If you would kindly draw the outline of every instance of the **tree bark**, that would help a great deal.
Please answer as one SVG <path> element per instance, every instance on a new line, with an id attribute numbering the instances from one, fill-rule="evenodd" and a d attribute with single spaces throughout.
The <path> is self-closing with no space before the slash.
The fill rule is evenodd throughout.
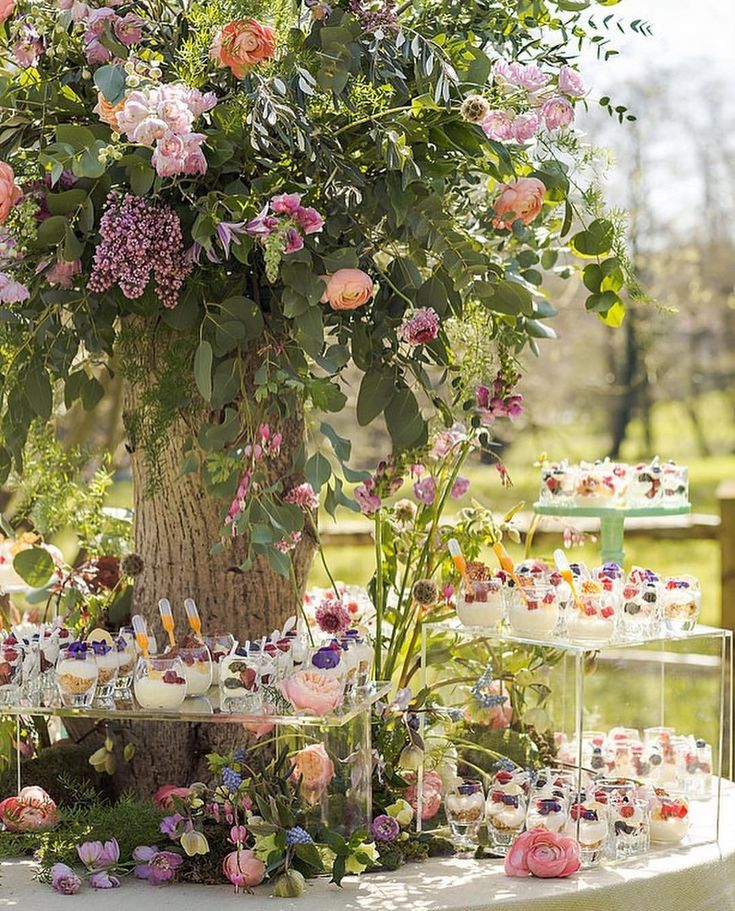
<path id="1" fill-rule="evenodd" d="M 245 540 L 236 537 L 223 554 L 212 556 L 209 552 L 222 527 L 223 503 L 209 497 L 198 473 L 181 474 L 183 444 L 188 432 L 183 420 L 169 435 L 165 449 L 160 453 L 163 482 L 159 488 L 150 491 L 144 453 L 132 449 L 131 460 L 134 496 L 135 551 L 143 558 L 144 568 L 134 583 L 134 611 L 143 615 L 161 648 L 166 638 L 160 624 L 157 605 L 160 597 L 167 597 L 172 605 L 179 636 L 188 630 L 182 601 L 188 597 L 194 598 L 199 609 L 204 633 L 231 632 L 239 640 L 268 634 L 297 610 L 316 544 L 305 529 L 301 543 L 292 552 L 298 595 L 294 591 L 292 581 L 274 572 L 263 558 L 258 558 L 253 569 L 244 573 L 237 568 L 245 556 Z M 148 796 L 164 783 L 183 785 L 206 777 L 203 759 L 207 753 L 243 742 L 243 730 L 236 725 L 167 723 L 153 721 L 132 723 L 130 733 L 136 746 L 135 758 L 117 773 L 117 791 L 129 788 Z M 297 413 L 287 418 L 279 428 L 284 433 L 280 458 L 274 468 L 274 476 L 288 475 L 294 452 L 303 440 L 303 414 Z M 126 387 L 126 411 L 134 408 L 142 389 Z"/>

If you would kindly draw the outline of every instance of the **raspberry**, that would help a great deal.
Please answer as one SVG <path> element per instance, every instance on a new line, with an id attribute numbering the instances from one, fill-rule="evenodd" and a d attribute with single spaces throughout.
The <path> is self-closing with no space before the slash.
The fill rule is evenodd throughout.
<path id="1" fill-rule="evenodd" d="M 575 804 L 571 806 L 570 815 L 572 820 L 576 821 L 580 819 L 584 811 L 584 806 L 581 804 Z"/>
<path id="2" fill-rule="evenodd" d="M 634 807 L 627 805 L 623 805 L 620 809 L 620 814 L 622 817 L 627 819 L 632 817 L 634 814 Z"/>
<path id="3" fill-rule="evenodd" d="M 506 784 L 510 783 L 514 779 L 511 773 L 505 770 L 499 770 L 496 775 L 496 781 L 501 784 Z"/>
<path id="4" fill-rule="evenodd" d="M 602 609 L 600 613 L 603 618 L 608 619 L 614 615 L 614 608 L 609 606 Z"/>
<path id="5" fill-rule="evenodd" d="M 634 598 L 638 594 L 638 589 L 634 586 L 626 585 L 623 590 L 623 597 L 627 600 Z"/>
<path id="6" fill-rule="evenodd" d="M 602 581 L 602 586 L 605 591 L 610 592 L 613 590 L 613 581 L 609 578 L 605 577 Z"/>

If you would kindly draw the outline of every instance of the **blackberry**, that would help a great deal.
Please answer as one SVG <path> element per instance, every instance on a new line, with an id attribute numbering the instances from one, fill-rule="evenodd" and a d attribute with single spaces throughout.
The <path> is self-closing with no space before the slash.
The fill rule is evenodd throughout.
<path id="1" fill-rule="evenodd" d="M 641 606 L 637 603 L 632 601 L 628 602 L 624 605 L 624 611 L 630 615 L 634 615 L 641 611 Z"/>

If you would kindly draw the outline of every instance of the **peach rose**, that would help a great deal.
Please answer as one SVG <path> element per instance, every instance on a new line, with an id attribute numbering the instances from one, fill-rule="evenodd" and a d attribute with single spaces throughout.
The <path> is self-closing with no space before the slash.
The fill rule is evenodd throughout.
<path id="1" fill-rule="evenodd" d="M 169 809 L 173 806 L 172 797 L 178 797 L 182 799 L 187 799 L 191 794 L 191 789 L 184 787 L 179 787 L 168 784 L 160 787 L 153 796 L 153 800 L 158 809 L 165 810 Z"/>
<path id="2" fill-rule="evenodd" d="M 343 686 L 338 678 L 315 671 L 300 671 L 281 681 L 280 687 L 283 694 L 291 703 L 295 709 L 318 715 L 324 715 L 334 710 L 341 700 L 343 693 Z"/>
<path id="3" fill-rule="evenodd" d="M 504 229 L 510 229 L 514 221 L 518 219 L 525 225 L 530 224 L 540 213 L 543 205 L 546 189 L 542 181 L 536 178 L 521 178 L 499 186 L 500 191 L 493 204 L 496 216 L 493 220 L 494 227 Z"/>
<path id="4" fill-rule="evenodd" d="M 98 92 L 98 99 L 97 104 L 93 110 L 98 116 L 100 120 L 109 126 L 114 131 L 119 132 L 120 128 L 117 118 L 117 114 L 124 109 L 126 97 L 114 104 L 108 101 L 101 92 Z"/>
<path id="5" fill-rule="evenodd" d="M 320 302 L 328 303 L 333 310 L 351 310 L 361 307 L 369 301 L 373 293 L 373 282 L 369 275 L 359 269 L 341 269 L 332 274 L 321 277 L 327 287 Z"/>
<path id="6" fill-rule="evenodd" d="M 294 767 L 290 777 L 293 782 L 301 781 L 301 793 L 308 803 L 312 805 L 316 804 L 327 789 L 335 774 L 334 765 L 322 743 L 316 743 L 308 746 L 299 751 L 293 758 Z"/>
<path id="7" fill-rule="evenodd" d="M 273 29 L 252 19 L 234 21 L 225 26 L 216 36 L 210 48 L 210 57 L 219 67 L 228 67 L 237 78 L 242 79 L 256 65 L 262 61 L 273 58 L 276 48 L 276 38 Z"/>
<path id="8" fill-rule="evenodd" d="M 235 887 L 236 892 L 243 887 L 249 889 L 260 884 L 264 879 L 267 865 L 256 856 L 252 850 L 238 849 L 228 854 L 223 861 L 223 871 L 227 878 Z"/>
<path id="9" fill-rule="evenodd" d="M 0 0 L 0 24 L 4 23 L 13 14 L 15 6 L 15 0 Z"/>
<path id="10" fill-rule="evenodd" d="M 0 226 L 5 222 L 12 208 L 19 202 L 22 197 L 22 193 L 15 181 L 15 175 L 13 169 L 6 163 L 0 161 Z M 0 0 L 1 5 L 4 0 Z"/>
<path id="11" fill-rule="evenodd" d="M 427 820 L 433 818 L 439 810 L 441 803 L 442 780 L 440 774 L 436 771 L 428 771 L 424 773 L 422 799 L 422 819 Z M 417 813 L 418 801 L 418 795 L 417 778 L 415 773 L 411 773 L 404 776 L 410 783 L 404 795 L 405 799 L 411 806 Z"/>
<path id="12" fill-rule="evenodd" d="M 10 832 L 17 832 L 41 831 L 52 828 L 59 820 L 56 804 L 42 788 L 33 786 L 23 788 L 17 797 L 8 797 L 0 803 L 0 820 Z"/>
<path id="13" fill-rule="evenodd" d="M 580 846 L 574 838 L 540 828 L 534 828 L 520 835 L 514 843 L 505 859 L 505 874 L 512 877 L 525 877 L 529 875 L 544 878 L 558 878 L 567 877 L 580 870 Z"/>

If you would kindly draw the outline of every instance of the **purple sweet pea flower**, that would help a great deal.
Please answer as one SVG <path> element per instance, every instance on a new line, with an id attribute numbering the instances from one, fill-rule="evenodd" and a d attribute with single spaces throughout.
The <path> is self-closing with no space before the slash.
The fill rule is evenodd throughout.
<path id="1" fill-rule="evenodd" d="M 458 499 L 465 495 L 470 485 L 470 481 L 463 477 L 457 477 L 451 489 L 451 498 Z"/>
<path id="2" fill-rule="evenodd" d="M 176 812 L 175 814 L 165 817 L 160 824 L 160 831 L 174 841 L 177 837 L 176 831 L 178 824 L 185 818 Z"/>
<path id="3" fill-rule="evenodd" d="M 51 884 L 53 889 L 61 894 L 70 895 L 76 894 L 79 890 L 81 886 L 81 879 L 72 869 L 65 864 L 61 863 L 57 863 L 51 869 Z"/>
<path id="4" fill-rule="evenodd" d="M 414 483 L 413 488 L 414 496 L 421 502 L 427 505 L 433 505 L 436 494 L 436 484 L 433 477 L 429 475 L 421 480 Z"/>
<path id="5" fill-rule="evenodd" d="M 279 227 L 279 222 L 276 217 L 268 214 L 268 205 L 255 218 L 247 222 L 245 226 L 246 233 L 252 236 L 261 237 L 267 237 L 274 233 Z"/>
<path id="6" fill-rule="evenodd" d="M 158 885 L 162 883 L 171 881 L 175 877 L 177 868 L 182 864 L 183 858 L 179 855 L 169 851 L 160 851 L 157 847 L 143 845 L 136 848 L 133 852 L 133 859 L 139 863 L 134 869 L 135 876 L 146 880 L 153 885 Z"/>
<path id="7" fill-rule="evenodd" d="M 120 887 L 120 880 L 115 876 L 110 874 L 106 871 L 97 871 L 89 876 L 89 884 L 95 889 L 110 889 Z"/>
<path id="8" fill-rule="evenodd" d="M 296 228 L 289 228 L 286 233 L 284 253 L 288 254 L 300 251 L 304 246 L 304 241 L 300 234 Z"/>

